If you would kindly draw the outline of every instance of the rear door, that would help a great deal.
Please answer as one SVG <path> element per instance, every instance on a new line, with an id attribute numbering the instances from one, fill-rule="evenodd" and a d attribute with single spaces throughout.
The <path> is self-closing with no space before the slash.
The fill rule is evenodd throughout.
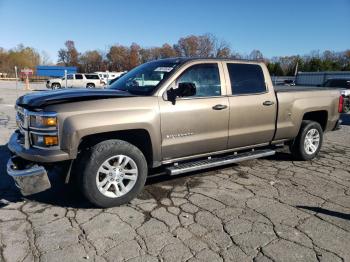
<path id="1" fill-rule="evenodd" d="M 73 87 L 84 87 L 84 83 L 83 76 L 82 74 L 75 74 L 75 79 L 73 83 Z"/>
<path id="2" fill-rule="evenodd" d="M 159 102 L 161 118 L 162 150 L 163 160 L 166 160 L 222 150 L 227 149 L 228 127 L 229 111 L 228 100 L 223 79 L 222 63 L 201 63 L 192 65 L 184 69 L 172 84 L 168 88 L 172 88 L 176 89 L 179 83 L 193 83 L 196 87 L 196 95 L 188 97 L 179 98 L 173 103 L 164 96 L 159 98 Z"/>
<path id="3" fill-rule="evenodd" d="M 268 74 L 267 70 L 258 64 L 248 63 L 233 63 L 227 62 L 225 68 L 231 88 L 229 98 L 230 110 L 229 129 L 228 148 L 234 148 L 264 144 L 268 144 L 272 139 L 274 134 L 277 105 L 275 94 L 272 86 L 268 87 L 267 81 L 265 81 L 264 73 Z"/>

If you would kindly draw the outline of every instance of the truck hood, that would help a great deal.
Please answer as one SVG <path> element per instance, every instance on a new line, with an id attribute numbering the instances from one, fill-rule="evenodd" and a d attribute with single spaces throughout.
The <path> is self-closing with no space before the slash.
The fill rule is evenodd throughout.
<path id="1" fill-rule="evenodd" d="M 38 109 L 50 105 L 66 103 L 83 101 L 92 100 L 123 97 L 128 97 L 135 96 L 127 92 L 117 90 L 105 89 L 62 89 L 64 90 L 47 91 L 27 94 L 18 98 L 16 102 L 16 105 L 29 109 Z"/>

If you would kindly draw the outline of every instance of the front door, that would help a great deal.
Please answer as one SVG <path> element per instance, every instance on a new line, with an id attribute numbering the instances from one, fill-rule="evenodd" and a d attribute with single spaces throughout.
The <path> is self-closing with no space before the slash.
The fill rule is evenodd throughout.
<path id="1" fill-rule="evenodd" d="M 218 63 L 206 63 L 202 64 L 193 65 L 184 70 L 176 80 L 169 87 L 177 88 L 180 83 L 191 83 L 195 85 L 196 89 L 196 94 L 192 96 L 188 97 L 177 98 L 174 104 L 165 97 L 159 97 L 161 120 L 162 150 L 163 160 L 166 160 L 227 149 L 229 109 L 229 104 L 225 89 L 220 77 L 220 72 Z"/>
<path id="2" fill-rule="evenodd" d="M 67 88 L 71 88 L 73 85 L 74 80 L 74 76 L 72 74 L 68 74 L 67 77 Z M 63 83 L 64 85 L 66 84 L 64 83 Z"/>

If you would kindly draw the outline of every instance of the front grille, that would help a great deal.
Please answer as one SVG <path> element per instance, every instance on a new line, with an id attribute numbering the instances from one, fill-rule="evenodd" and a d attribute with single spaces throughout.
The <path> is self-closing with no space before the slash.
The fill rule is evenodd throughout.
<path id="1" fill-rule="evenodd" d="M 17 114 L 21 124 L 23 127 L 24 121 L 24 115 L 18 112 Z"/>
<path id="2" fill-rule="evenodd" d="M 30 147 L 29 142 L 28 123 L 27 119 L 28 119 L 26 111 L 22 107 L 16 106 L 17 113 L 16 116 L 16 120 L 19 130 L 20 135 L 19 136 L 19 143 L 21 144 L 27 149 Z"/>
<path id="3" fill-rule="evenodd" d="M 21 107 L 17 107 L 17 118 L 18 124 L 21 126 L 19 127 L 26 128 L 25 125 L 25 116 L 24 109 Z"/>

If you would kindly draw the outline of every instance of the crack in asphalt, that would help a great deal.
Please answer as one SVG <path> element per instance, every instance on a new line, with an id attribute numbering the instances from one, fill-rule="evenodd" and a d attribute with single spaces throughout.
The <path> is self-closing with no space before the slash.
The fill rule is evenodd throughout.
<path id="1" fill-rule="evenodd" d="M 344 127 L 345 131 L 328 133 L 321 154 L 312 162 L 293 161 L 283 152 L 273 157 L 245 162 L 239 164 L 178 177 L 153 179 L 138 198 L 123 206 L 109 209 L 94 209 L 81 202 L 77 196 L 71 195 L 63 188 L 56 192 L 47 193 L 46 198 L 35 199 L 23 199 L 11 185 L 0 191 L 0 198 L 6 200 L 0 208 L 0 261 L 6 262 L 11 260 L 10 252 L 15 252 L 18 261 L 40 261 L 56 259 L 73 259 L 77 261 L 135 261 L 192 261 L 205 259 L 209 261 L 259 261 L 264 260 L 279 261 L 282 256 L 291 259 L 316 261 L 331 260 L 346 261 L 350 260 L 350 251 L 347 245 L 350 241 L 350 220 L 346 219 L 350 211 L 350 146 L 345 145 L 350 141 L 350 127 Z M 337 133 L 344 136 L 344 144 L 338 143 Z M 317 208 L 331 211 L 327 213 L 319 213 Z M 20 243 L 24 250 L 13 248 Z M 0 148 L 1 155 L 6 155 L 4 148 Z M 341 215 L 331 217 L 333 211 Z M 65 196 L 65 200 L 57 201 L 61 196 Z M 289 251 L 283 246 L 291 246 Z"/>

